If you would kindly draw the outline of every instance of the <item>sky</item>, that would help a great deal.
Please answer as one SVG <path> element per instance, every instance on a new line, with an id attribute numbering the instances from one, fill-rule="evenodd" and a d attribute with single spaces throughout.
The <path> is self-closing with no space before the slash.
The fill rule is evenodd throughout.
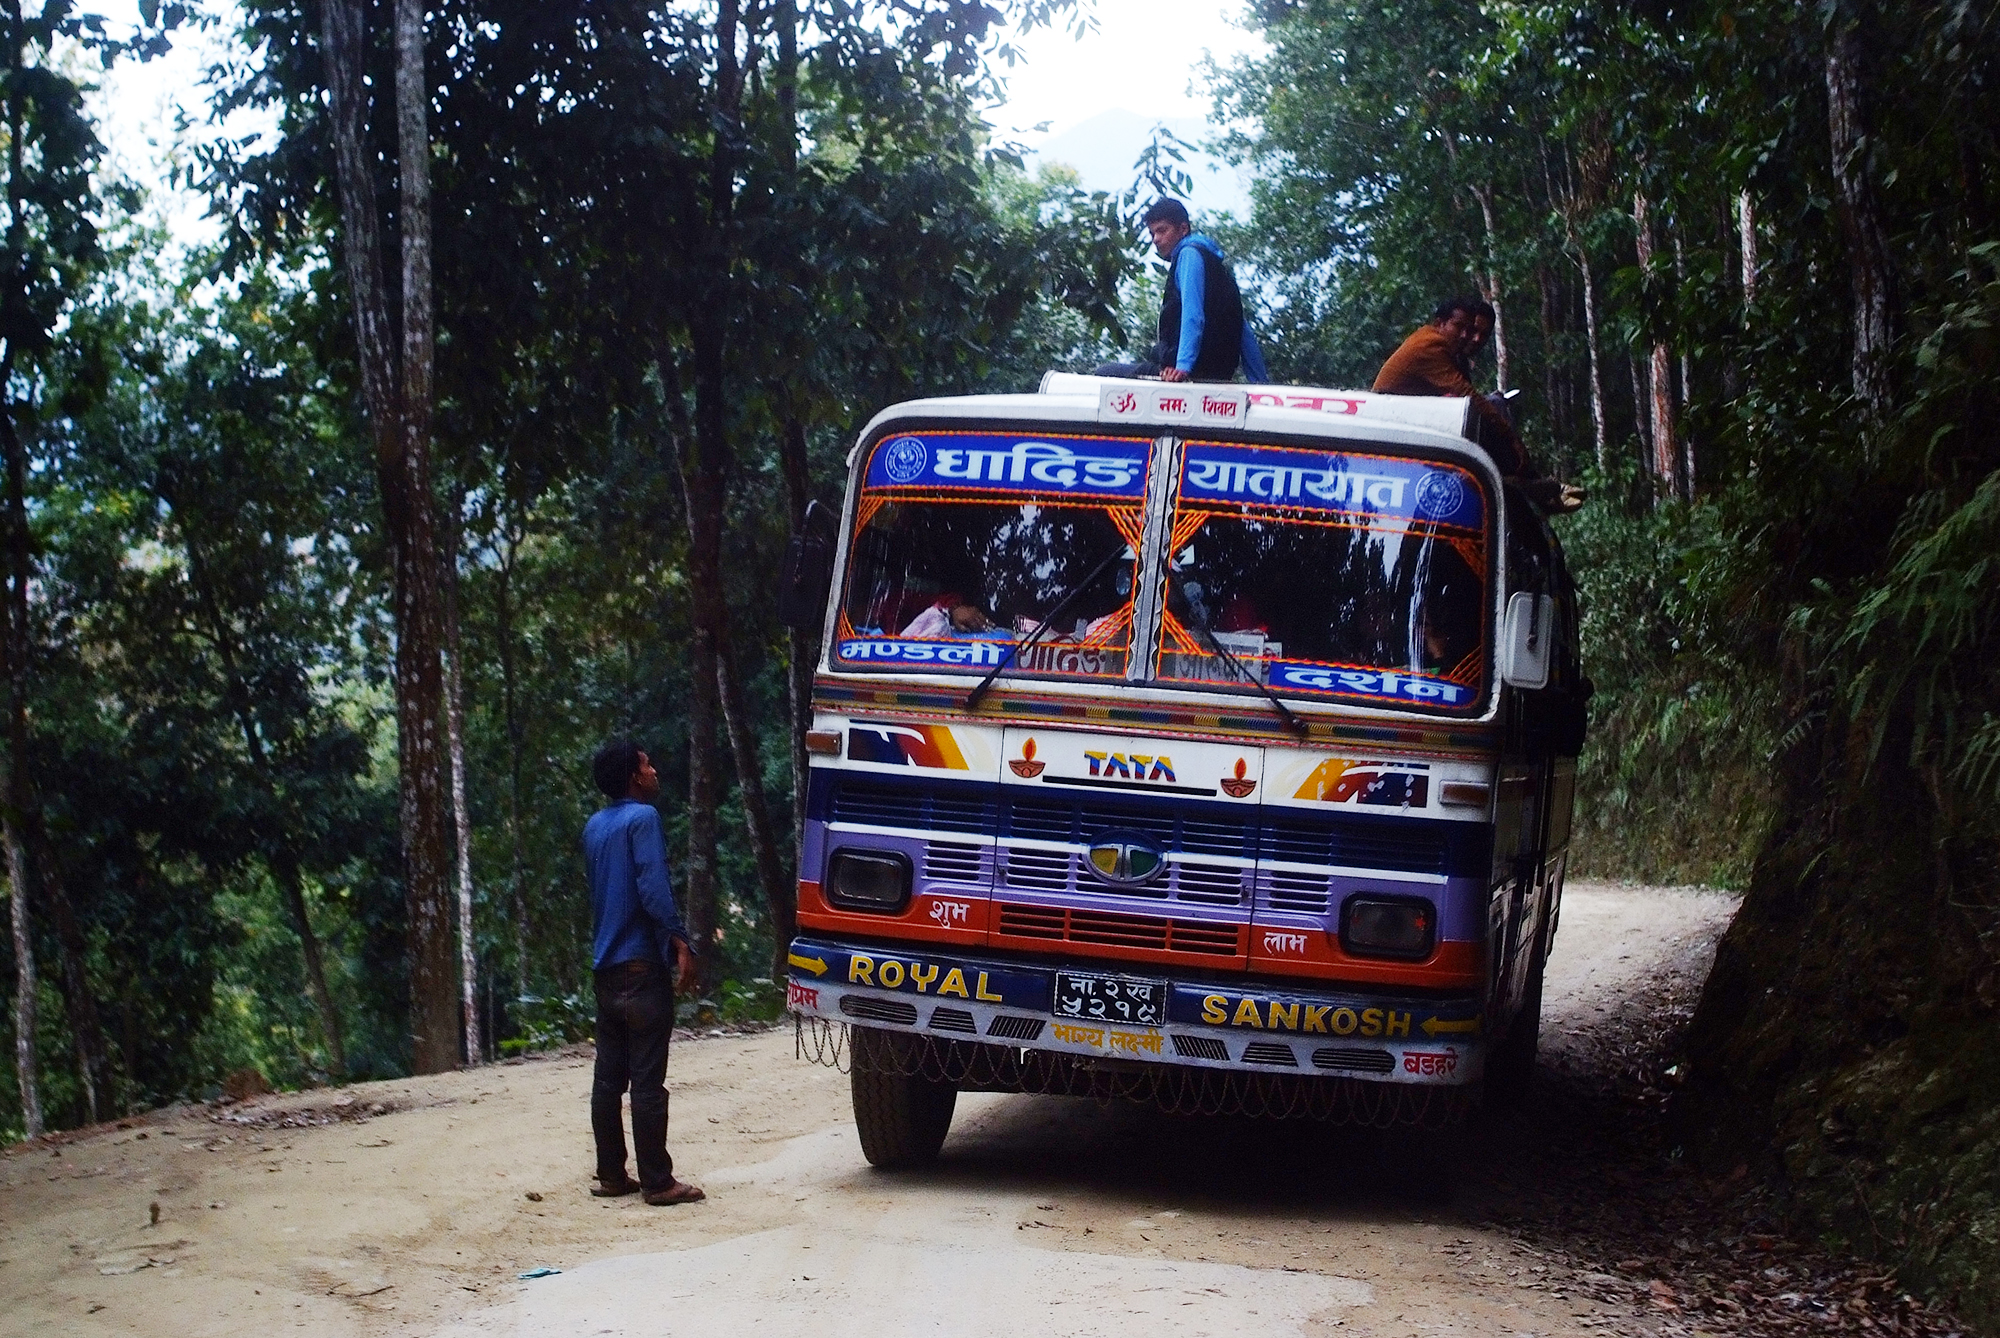
<path id="1" fill-rule="evenodd" d="M 1164 122 L 1185 139 L 1197 142 L 1215 131 L 1198 67 L 1206 53 L 1223 63 L 1263 50 L 1261 39 L 1244 30 L 1241 0 L 1096 0 L 1096 30 L 1078 39 L 1060 29 L 1043 29 L 1014 41 L 1021 58 L 1011 69 L 1001 66 L 1007 96 L 988 113 L 997 138 L 1033 149 L 1048 148 L 1048 157 L 1077 167 L 1087 189 L 1118 190 L 1130 183 L 1130 168 L 1154 124 Z M 150 63 L 125 62 L 104 76 L 93 101 L 114 164 L 153 192 L 154 207 L 183 244 L 215 236 L 216 224 L 202 219 L 202 201 L 168 187 L 170 167 L 187 152 L 173 130 L 177 109 L 197 123 L 194 136 L 212 135 L 200 72 L 227 37 L 185 29 L 175 35 L 173 52 Z M 1196 210 L 1229 208 L 1243 213 L 1247 187 L 1240 174 L 1212 159 L 1194 162 L 1196 185 L 1190 199 Z M 96 7 L 118 32 L 137 24 L 138 0 L 104 0 Z M 240 120 L 225 129 L 239 135 L 261 129 L 254 121 Z M 227 0 L 211 0 L 210 11 L 227 10 Z"/>

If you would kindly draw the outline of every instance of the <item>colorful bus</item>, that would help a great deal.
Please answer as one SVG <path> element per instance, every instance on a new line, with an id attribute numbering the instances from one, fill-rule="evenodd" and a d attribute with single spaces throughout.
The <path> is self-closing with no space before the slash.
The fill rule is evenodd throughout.
<path id="1" fill-rule="evenodd" d="M 844 509 L 818 563 L 797 543 L 786 592 L 824 631 L 814 683 L 808 794 L 787 1002 L 813 1055 L 849 1066 L 863 1153 L 876 1165 L 916 1164 L 937 1155 L 961 1089 L 1124 1095 L 1182 1108 L 1438 1125 L 1522 1091 L 1534 1064 L 1544 964 L 1557 923 L 1589 684 L 1579 672 L 1574 592 L 1552 529 L 1467 437 L 1469 402 L 1285 387 L 1171 384 L 1050 374 L 1037 394 L 914 400 L 877 414 L 854 446 Z"/>

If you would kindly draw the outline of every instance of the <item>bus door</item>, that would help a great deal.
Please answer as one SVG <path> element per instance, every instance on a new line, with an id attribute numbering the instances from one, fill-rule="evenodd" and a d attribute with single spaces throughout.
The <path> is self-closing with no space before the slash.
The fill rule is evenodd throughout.
<path id="1" fill-rule="evenodd" d="M 1524 990 L 1541 921 L 1546 884 L 1551 800 L 1557 779 L 1544 728 L 1540 728 L 1540 694 L 1505 685 L 1502 690 L 1502 751 L 1498 767 L 1489 938 L 1493 946 L 1495 1003 L 1502 1013 L 1511 1012 Z M 1549 594 L 1555 578 L 1555 559 L 1542 524 L 1515 489 L 1509 487 L 1506 499 L 1507 599 L 1518 593 Z"/>

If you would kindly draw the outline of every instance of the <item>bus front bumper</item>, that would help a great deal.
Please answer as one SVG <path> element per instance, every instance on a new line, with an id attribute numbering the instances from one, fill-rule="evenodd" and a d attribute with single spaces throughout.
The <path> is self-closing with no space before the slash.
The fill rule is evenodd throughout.
<path id="1" fill-rule="evenodd" d="M 1265 982 L 1177 979 L 1172 972 L 1120 971 L 1096 965 L 1055 966 L 802 937 L 794 940 L 788 954 L 787 1008 L 793 1014 L 912 1034 L 1064 1054 L 1109 1063 L 1162 1064 L 1231 1071 L 1341 1077 L 1387 1083 L 1453 1087 L 1472 1083 L 1482 1075 L 1486 1051 L 1479 999 L 1468 997 L 1426 998 Z"/>

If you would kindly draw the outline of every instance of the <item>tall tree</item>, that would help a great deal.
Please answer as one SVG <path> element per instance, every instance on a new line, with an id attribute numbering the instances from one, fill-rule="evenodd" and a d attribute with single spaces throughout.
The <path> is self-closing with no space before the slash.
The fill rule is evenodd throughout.
<path id="1" fill-rule="evenodd" d="M 69 4 L 53 0 L 30 14 L 18 0 L 0 3 L 0 90 L 6 121 L 6 224 L 0 259 L 0 464 L 4 468 L 4 514 L 0 516 L 0 544 L 4 544 L 6 593 L 0 656 L 7 692 L 6 775 L 0 782 L 0 841 L 5 843 L 27 983 L 32 981 L 32 907 L 43 904 L 56 932 L 62 989 L 88 1117 L 96 1120 L 112 1100 L 107 1048 L 86 966 L 87 948 L 55 850 L 47 837 L 33 757 L 35 546 L 28 495 L 41 363 L 56 343 L 56 331 L 103 257 L 94 218 L 98 204 L 91 177 L 103 150 L 83 110 L 81 89 L 64 68 L 58 50 L 64 41 L 102 47 L 108 60 L 116 50 L 102 41 L 100 21 L 78 17 Z M 17 1016 L 17 1054 L 24 1065 L 24 1101 L 33 1090 L 33 1000 Z"/>
<path id="2" fill-rule="evenodd" d="M 395 653 L 400 805 L 408 941 L 412 1064 L 417 1072 L 443 1071 L 457 1065 L 460 1013 L 453 948 L 445 794 L 444 687 L 440 655 L 443 626 L 430 459 L 435 324 L 431 284 L 430 161 L 422 0 L 395 0 L 392 49 L 398 206 L 394 216 L 401 257 L 400 322 L 393 320 L 385 278 L 373 155 L 368 140 L 370 45 L 362 0 L 327 0 L 322 9 L 321 53 L 329 98 L 329 124 L 338 184 L 340 228 L 366 416 L 375 445 L 378 481 L 394 565 Z"/>

